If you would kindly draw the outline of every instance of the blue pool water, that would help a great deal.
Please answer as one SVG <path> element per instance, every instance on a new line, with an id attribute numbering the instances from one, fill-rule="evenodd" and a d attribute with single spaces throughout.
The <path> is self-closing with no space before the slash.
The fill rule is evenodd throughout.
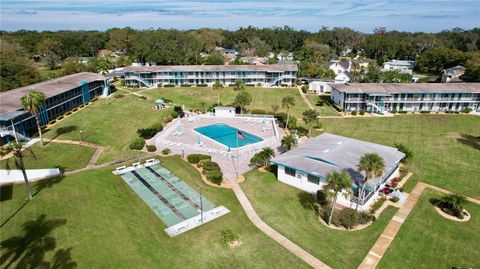
<path id="1" fill-rule="evenodd" d="M 247 138 L 243 139 L 237 138 L 237 129 L 230 126 L 226 124 L 215 124 L 206 126 L 193 129 L 205 136 L 206 136 L 228 147 L 233 148 L 237 148 L 237 140 L 238 142 L 238 147 L 241 147 L 250 144 L 256 143 L 262 141 L 263 139 L 251 134 L 244 131 L 239 131 Z"/>

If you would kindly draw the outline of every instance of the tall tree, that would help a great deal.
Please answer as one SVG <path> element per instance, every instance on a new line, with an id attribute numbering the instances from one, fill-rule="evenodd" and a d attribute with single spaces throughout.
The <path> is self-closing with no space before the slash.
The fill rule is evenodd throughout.
<path id="1" fill-rule="evenodd" d="M 30 112 L 35 118 L 38 131 L 42 147 L 44 145 L 43 138 L 39 116 L 38 114 L 41 107 L 45 104 L 46 98 L 45 94 L 37 91 L 31 90 L 28 94 L 22 97 L 21 97 L 20 101 L 22 105 L 22 106 L 25 110 Z"/>
<path id="2" fill-rule="evenodd" d="M 298 144 L 298 142 L 294 136 L 295 135 L 290 134 L 283 137 L 281 141 L 281 145 L 288 150 L 289 150 L 294 147 Z"/>
<path id="3" fill-rule="evenodd" d="M 324 193 L 326 194 L 331 193 L 332 199 L 332 203 L 331 210 L 328 221 L 328 225 L 330 225 L 334 211 L 338 195 L 342 191 L 347 198 L 350 193 L 352 185 L 352 180 L 347 172 L 343 171 L 340 172 L 335 170 L 331 172 L 327 173 L 326 178 L 327 183 L 324 187 Z"/>
<path id="4" fill-rule="evenodd" d="M 242 80 L 236 80 L 234 86 L 234 90 L 237 91 L 241 91 L 245 90 L 245 82 Z"/>
<path id="5" fill-rule="evenodd" d="M 319 120 L 318 118 L 319 114 L 315 109 L 309 109 L 305 111 L 304 111 L 302 115 L 302 118 L 309 128 L 308 135 L 310 138 L 311 131 L 314 124 L 318 124 Z"/>
<path id="6" fill-rule="evenodd" d="M 356 209 L 357 211 L 359 203 L 365 198 L 365 189 L 368 182 L 373 177 L 380 177 L 383 173 L 385 166 L 383 158 L 376 153 L 365 153 L 360 159 L 357 169 L 359 172 L 363 172 L 365 175 L 363 183 L 362 183 L 360 192 L 358 194 L 358 199 Z"/>
<path id="7" fill-rule="evenodd" d="M 246 91 L 240 91 L 237 95 L 234 100 L 234 104 L 240 107 L 240 112 L 243 113 L 243 111 L 247 105 L 250 105 L 252 101 L 252 96 Z"/>
<path id="8" fill-rule="evenodd" d="M 27 152 L 31 154 L 33 158 L 37 158 L 33 152 L 30 148 L 26 147 L 22 147 L 24 146 L 20 143 L 16 143 L 10 146 L 9 145 L 9 149 L 12 153 L 12 158 L 7 159 L 5 164 L 7 171 L 11 169 L 10 161 L 14 160 L 13 161 L 13 162 L 16 168 L 21 170 L 26 186 L 27 195 L 29 200 L 32 200 L 32 195 L 28 178 L 26 171 L 24 160 L 24 152 Z"/>
<path id="9" fill-rule="evenodd" d="M 37 49 L 38 53 L 45 57 L 46 62 L 48 67 L 53 70 L 57 67 L 61 60 L 61 54 L 60 50 L 61 48 L 61 44 L 59 41 L 48 38 L 47 38 L 37 44 Z"/>
<path id="10" fill-rule="evenodd" d="M 287 110 L 287 118 L 285 126 L 285 129 L 288 129 L 288 125 L 290 117 L 290 111 L 295 105 L 295 100 L 293 96 L 289 95 L 283 97 L 282 102 L 282 107 Z"/>

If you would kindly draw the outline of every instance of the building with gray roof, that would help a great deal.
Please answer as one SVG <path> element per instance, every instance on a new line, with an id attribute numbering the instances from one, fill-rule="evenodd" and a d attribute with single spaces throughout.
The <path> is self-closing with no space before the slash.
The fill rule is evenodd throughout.
<path id="1" fill-rule="evenodd" d="M 103 76 L 95 73 L 83 72 L 75 74 L 69 75 L 30 85 L 0 93 L 0 135 L 3 143 L 15 138 L 17 138 L 17 133 L 26 138 L 36 131 L 36 123 L 34 117 L 28 112 L 24 110 L 20 102 L 21 97 L 25 96 L 32 90 L 38 91 L 44 93 L 46 97 L 45 105 L 41 107 L 39 114 L 41 125 L 45 125 L 50 121 L 70 110 L 89 101 L 96 96 L 109 93 L 109 89 L 108 84 Z"/>
<path id="2" fill-rule="evenodd" d="M 188 85 L 195 86 L 201 84 L 211 85 L 218 81 L 225 85 L 234 84 L 236 80 L 242 80 L 247 84 L 267 86 L 294 85 L 296 81 L 298 70 L 297 65 L 293 65 L 273 64 L 274 65 L 195 65 L 149 66 L 132 66 L 124 68 L 125 80 L 126 85 L 132 86 L 149 87 L 149 88 L 167 85 L 172 85 L 177 86 Z"/>
<path id="3" fill-rule="evenodd" d="M 329 84 L 332 88 L 332 100 L 346 111 L 357 111 L 361 110 L 369 112 L 383 114 L 393 111 L 407 111 L 411 112 L 430 111 L 461 111 L 466 108 L 470 108 L 474 111 L 480 111 L 480 83 L 453 83 L 449 84 L 445 83 L 353 83 L 349 84 Z"/>
<path id="4" fill-rule="evenodd" d="M 315 138 L 309 140 L 296 148 L 278 156 L 270 162 L 278 166 L 277 176 L 280 181 L 311 193 L 314 193 L 322 188 L 326 183 L 326 175 L 333 170 L 340 171 L 346 171 L 350 176 L 354 182 L 354 191 L 352 197 L 340 199 L 339 203 L 348 207 L 352 207 L 356 205 L 358 192 L 356 192 L 363 183 L 365 175 L 357 170 L 357 166 L 362 156 L 367 153 L 376 153 L 383 158 L 385 165 L 382 176 L 373 178 L 367 182 L 367 194 L 364 200 L 359 203 L 360 208 L 367 208 L 382 187 L 398 171 L 399 163 L 406 156 L 395 148 L 373 143 L 327 133 L 325 133 Z"/>

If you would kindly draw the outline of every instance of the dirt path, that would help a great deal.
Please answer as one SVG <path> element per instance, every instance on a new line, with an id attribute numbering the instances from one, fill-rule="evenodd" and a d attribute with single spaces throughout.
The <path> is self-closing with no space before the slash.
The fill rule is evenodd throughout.
<path id="1" fill-rule="evenodd" d="M 305 103 L 306 103 L 310 110 L 311 109 L 315 109 L 315 108 L 308 99 L 300 88 L 297 87 L 297 88 L 299 92 L 299 93 L 303 99 Z"/>
<path id="2" fill-rule="evenodd" d="M 255 211 L 253 207 L 238 183 L 234 180 L 230 180 L 230 183 L 235 194 L 243 209 L 252 223 L 259 229 L 269 237 L 274 240 L 285 248 L 292 253 L 314 268 L 318 268 L 325 269 L 330 267 L 303 249 L 275 230 L 262 221 Z"/>

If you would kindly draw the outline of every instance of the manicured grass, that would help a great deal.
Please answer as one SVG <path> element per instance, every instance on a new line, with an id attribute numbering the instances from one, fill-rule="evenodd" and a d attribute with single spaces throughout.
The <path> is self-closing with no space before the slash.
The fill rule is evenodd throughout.
<path id="1" fill-rule="evenodd" d="M 430 198 L 440 198 L 442 195 L 432 190 L 426 190 L 405 222 L 391 245 L 380 262 L 378 268 L 427 268 L 480 268 L 480 250 L 479 246 L 480 222 L 480 206 L 469 203 L 465 207 L 473 217 L 467 222 L 457 222 L 446 219 L 438 214 L 429 201 Z"/>
<path id="2" fill-rule="evenodd" d="M 407 166 L 415 175 L 407 182 L 406 189 L 410 191 L 419 180 L 456 192 L 478 198 L 480 197 L 480 178 L 478 171 L 480 164 L 480 149 L 473 139 L 460 139 L 459 135 L 463 134 L 480 137 L 480 117 L 468 115 L 403 115 L 386 118 L 367 118 L 323 119 L 324 127 L 327 132 L 386 145 L 392 146 L 396 143 L 401 143 L 405 145 L 413 152 L 414 156 Z"/>
<path id="3" fill-rule="evenodd" d="M 179 105 L 185 105 L 187 109 L 198 109 L 202 110 L 206 107 L 207 108 L 216 103 L 218 99 L 217 92 L 210 87 L 197 87 L 179 88 L 176 87 L 172 88 L 161 88 L 144 91 L 141 93 L 152 98 L 160 98 L 160 97 L 168 99 Z M 282 107 L 282 98 L 288 95 L 294 96 L 296 104 L 292 111 L 292 115 L 301 119 L 301 115 L 306 108 L 305 103 L 296 88 L 272 88 L 250 87 L 246 87 L 246 89 L 252 96 L 252 104 L 246 108 L 249 109 L 261 109 L 271 113 L 272 109 L 271 106 L 274 104 L 281 106 L 277 112 L 287 112 Z M 220 92 L 220 102 L 224 105 L 231 105 L 238 92 L 234 91 L 232 87 L 225 87 Z"/>
<path id="4" fill-rule="evenodd" d="M 25 150 L 24 157 L 25 155 L 24 161 L 27 169 L 63 168 L 67 171 L 85 167 L 95 151 L 95 149 L 78 145 L 63 144 L 57 143 L 49 143 L 42 147 L 39 142 L 30 147 L 35 156 L 35 157 L 29 152 Z M 2 160 L 0 163 L 0 169 L 5 169 L 6 160 Z M 12 169 L 16 169 L 12 159 L 9 163 Z"/>
<path id="5" fill-rule="evenodd" d="M 321 224 L 311 204 L 312 196 L 302 191 L 279 182 L 272 173 L 263 173 L 255 170 L 246 174 L 246 181 L 241 185 L 256 211 L 265 222 L 313 255 L 323 261 L 333 268 L 356 268 L 360 263 L 392 217 L 396 209 L 389 207 L 374 224 L 363 230 L 349 232 L 330 229 Z"/>
<path id="6" fill-rule="evenodd" d="M 14 185 L 12 199 L 0 203 L 1 215 L 1 223 L 8 221 L 0 230 L 0 236 L 4 246 L 12 240 L 18 243 L 2 250 L 2 255 L 8 250 L 19 250 L 21 257 L 30 257 L 28 264 L 39 260 L 52 261 L 54 253 L 59 253 L 60 258 L 67 258 L 71 254 L 71 261 L 76 262 L 79 268 L 307 268 L 307 265 L 262 233 L 249 222 L 231 190 L 211 187 L 203 184 L 196 170 L 178 157 L 162 158 L 163 164 L 192 186 L 201 185 L 204 196 L 217 205 L 224 205 L 232 212 L 195 229 L 171 239 L 164 231 L 165 225 L 129 187 L 121 178 L 110 173 L 113 167 L 71 175 L 56 183 L 49 181 L 45 184 L 35 183 L 37 193 L 32 201 L 25 204 L 25 192 L 24 185 Z M 238 232 L 242 243 L 238 248 L 230 249 L 221 244 L 221 231 L 230 227 Z M 48 237 L 56 243 L 50 250 L 44 243 Z M 38 260 L 28 251 L 33 251 L 37 254 L 46 253 L 45 257 L 40 256 Z M 26 242 L 26 253 L 18 241 Z M 45 214 L 44 222 L 38 219 Z M 34 221 L 28 227 L 24 224 Z M 28 232 L 26 237 L 23 226 Z"/>
<path id="7" fill-rule="evenodd" d="M 319 100 L 319 96 L 315 94 L 307 94 L 306 96 L 310 103 L 315 106 L 315 109 L 319 112 L 321 116 L 339 116 L 340 114 L 335 111 L 330 105 L 326 104 L 325 104 L 322 106 L 318 105 Z"/>
<path id="8" fill-rule="evenodd" d="M 65 118 L 55 125 L 45 135 L 50 138 L 80 140 L 80 130 L 83 130 L 83 140 L 101 145 L 105 147 L 104 151 L 99 160 L 99 163 L 130 157 L 138 154 L 128 149 L 128 145 L 133 139 L 137 137 L 136 129 L 149 127 L 153 124 L 159 122 L 163 122 L 163 118 L 171 112 L 171 110 L 164 110 L 158 111 L 151 108 L 154 104 L 151 100 L 142 100 L 132 95 L 128 95 L 121 98 L 109 98 L 108 105 L 106 99 L 99 99 L 81 110 Z"/>

